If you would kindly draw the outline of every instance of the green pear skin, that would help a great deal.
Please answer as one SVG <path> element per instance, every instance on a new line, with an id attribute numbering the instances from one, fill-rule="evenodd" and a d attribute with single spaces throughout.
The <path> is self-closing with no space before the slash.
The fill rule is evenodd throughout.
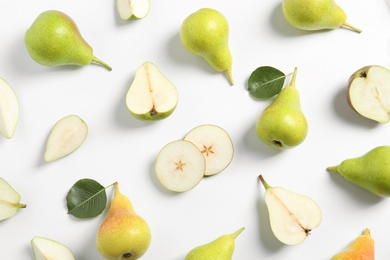
<path id="1" fill-rule="evenodd" d="M 306 118 L 301 109 L 299 92 L 295 86 L 297 68 L 295 68 L 292 80 L 288 86 L 282 89 L 273 102 L 265 109 L 256 122 L 256 132 L 261 141 L 266 144 L 282 150 L 292 148 L 302 143 L 306 138 L 308 130 L 308 124 Z"/>
<path id="2" fill-rule="evenodd" d="M 338 173 L 350 182 L 375 194 L 381 197 L 390 197 L 390 146 L 379 146 L 369 151 L 365 154 L 356 158 L 346 159 L 336 166 L 331 166 L 326 169 L 329 171 Z"/>
<path id="3" fill-rule="evenodd" d="M 45 66 L 52 66 L 75 65 L 84 66 L 88 65 L 92 62 L 100 64 L 110 71 L 111 71 L 111 67 L 93 55 L 93 50 L 89 44 L 82 37 L 78 28 L 72 19 L 64 13 L 56 10 L 48 10 L 40 14 L 34 21 L 25 34 L 25 45 L 31 57 L 38 63 Z"/>
<path id="4" fill-rule="evenodd" d="M 225 72 L 231 85 L 234 85 L 232 74 L 232 56 L 228 44 L 229 30 L 229 26 L 227 21 L 223 14 L 216 10 L 208 8 L 202 8 L 188 16 L 183 22 L 180 31 L 180 39 L 184 47 L 191 53 L 203 57 L 216 71 Z"/>

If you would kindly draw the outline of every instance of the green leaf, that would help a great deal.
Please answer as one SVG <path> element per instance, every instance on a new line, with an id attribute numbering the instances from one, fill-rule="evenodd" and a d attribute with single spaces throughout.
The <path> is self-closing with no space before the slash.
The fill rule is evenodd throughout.
<path id="1" fill-rule="evenodd" d="M 251 96 L 262 99 L 270 98 L 276 95 L 280 92 L 283 87 L 285 81 L 286 75 L 282 72 L 275 68 L 268 66 L 262 66 L 253 71 L 249 78 L 248 83 L 248 90 Z"/>
<path id="2" fill-rule="evenodd" d="M 94 180 L 90 179 L 81 179 L 75 183 L 69 191 L 66 197 L 68 213 L 76 217 L 82 219 L 95 217 L 102 213 L 106 206 L 107 200 L 107 196 L 104 187 L 100 184 Z"/>

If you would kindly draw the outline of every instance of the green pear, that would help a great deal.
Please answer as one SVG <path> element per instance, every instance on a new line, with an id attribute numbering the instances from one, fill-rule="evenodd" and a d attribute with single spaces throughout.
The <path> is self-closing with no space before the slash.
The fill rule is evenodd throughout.
<path id="1" fill-rule="evenodd" d="M 268 145 L 284 150 L 295 147 L 296 146 L 303 142 L 306 137 L 308 130 L 308 126 L 307 121 L 301 109 L 299 92 L 295 86 L 297 72 L 297 68 L 295 68 L 290 84 L 290 85 L 282 89 L 271 105 L 268 106 L 259 117 L 256 123 L 256 132 L 261 141 Z"/>
<path id="2" fill-rule="evenodd" d="M 225 72 L 231 85 L 234 85 L 232 74 L 232 56 L 228 45 L 229 27 L 227 20 L 219 11 L 208 8 L 202 8 L 188 16 L 183 22 L 180 31 L 180 39 L 183 45 L 189 52 L 202 57 L 217 71 Z"/>
<path id="3" fill-rule="evenodd" d="M 347 248 L 331 258 L 331 260 L 351 260 L 355 259 L 368 260 L 374 260 L 375 258 L 375 245 L 374 240 L 371 236 L 370 231 L 367 227 L 363 233 L 354 240 Z"/>
<path id="4" fill-rule="evenodd" d="M 365 189 L 381 197 L 390 197 L 390 146 L 379 146 L 374 148 L 363 155 L 359 157 L 347 159 L 343 161 L 337 166 L 331 166 L 327 168 L 328 171 L 337 172 L 347 180 L 352 183 Z"/>
<path id="5" fill-rule="evenodd" d="M 16 214 L 21 208 L 26 208 L 27 205 L 25 204 L 20 203 L 20 196 L 18 192 L 14 190 L 10 184 L 2 178 L 0 176 L 0 221 L 10 218 Z"/>
<path id="6" fill-rule="evenodd" d="M 57 241 L 48 238 L 37 236 L 36 236 L 31 240 L 31 244 L 34 257 L 34 260 L 46 260 L 50 259 L 63 260 L 75 260 L 74 254 L 72 252 L 68 247 L 61 243 Z"/>
<path id="7" fill-rule="evenodd" d="M 208 243 L 194 248 L 186 255 L 185 260 L 206 260 L 210 259 L 215 260 L 231 260 L 234 252 L 235 244 L 235 238 L 244 230 L 244 226 L 234 233 L 230 234 L 226 234 L 221 236 L 214 240 Z"/>
<path id="8" fill-rule="evenodd" d="M 73 20 L 66 14 L 56 10 L 49 10 L 40 14 L 35 20 L 25 34 L 25 45 L 31 57 L 38 63 L 45 66 L 51 66 L 74 65 L 84 66 L 88 65 L 92 62 L 100 64 L 111 71 L 111 67 L 99 59 L 94 56 L 92 48 L 82 37 L 78 28 Z"/>
<path id="9" fill-rule="evenodd" d="M 332 0 L 283 0 L 282 9 L 283 9 L 283 13 L 287 21 L 293 26 L 299 29 L 313 31 L 311 30 L 334 29 L 339 28 L 342 26 L 346 26 L 359 33 L 362 31 L 346 22 L 347 17 L 345 12 Z"/>

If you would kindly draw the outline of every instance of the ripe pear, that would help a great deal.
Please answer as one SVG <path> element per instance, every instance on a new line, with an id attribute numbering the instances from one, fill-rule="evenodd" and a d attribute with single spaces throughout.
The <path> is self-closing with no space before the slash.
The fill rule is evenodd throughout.
<path id="1" fill-rule="evenodd" d="M 229 26 L 227 21 L 223 14 L 216 10 L 208 8 L 202 8 L 188 16 L 183 22 L 180 31 L 180 39 L 183 45 L 189 52 L 202 57 L 215 69 L 218 71 L 225 72 L 231 85 L 234 85 L 232 74 L 232 56 L 228 44 L 229 30 Z"/>
<path id="2" fill-rule="evenodd" d="M 55 10 L 49 10 L 40 14 L 35 20 L 25 34 L 25 45 L 31 57 L 38 63 L 45 66 L 51 66 L 74 65 L 84 66 L 88 65 L 92 62 L 97 63 L 105 67 L 106 69 L 111 70 L 111 67 L 99 59 L 94 56 L 92 48 L 82 37 L 78 28 L 73 20 L 69 16 L 62 12 Z"/>
<path id="3" fill-rule="evenodd" d="M 261 141 L 268 145 L 284 150 L 297 146 L 305 140 L 308 130 L 308 126 L 306 118 L 301 109 L 299 92 L 295 86 L 297 72 L 297 68 L 295 68 L 290 84 L 282 90 L 275 99 L 272 104 L 265 109 L 256 122 L 256 132 Z"/>
<path id="4" fill-rule="evenodd" d="M 331 166 L 327 168 L 328 171 L 337 172 L 347 180 L 352 183 L 365 189 L 381 197 L 390 197 L 390 146 L 379 146 L 372 149 L 363 155 L 359 157 L 347 159 L 343 161 L 337 166 Z"/>
<path id="5" fill-rule="evenodd" d="M 21 198 L 18 192 L 14 190 L 14 189 L 7 181 L 0 177 L 0 221 L 10 218 L 16 214 L 21 208 L 26 208 L 26 204 L 19 203 Z"/>
<path id="6" fill-rule="evenodd" d="M 362 234 L 356 238 L 348 248 L 336 255 L 331 258 L 331 260 L 351 260 L 355 259 L 366 260 L 374 260 L 375 258 L 374 241 L 370 234 L 370 231 L 367 227 Z"/>
<path id="7" fill-rule="evenodd" d="M 342 26 L 348 27 L 353 30 L 359 33 L 362 31 L 346 22 L 347 17 L 345 12 L 332 0 L 283 0 L 282 9 L 283 9 L 283 13 L 287 21 L 293 26 L 299 29 L 313 31 L 313 30 L 332 29 L 340 28 Z"/>
<path id="8" fill-rule="evenodd" d="M 231 260 L 234 252 L 235 246 L 235 238 L 245 229 L 243 227 L 231 234 L 227 234 L 223 235 L 212 241 L 206 244 L 198 246 L 193 249 L 186 255 L 185 260 L 206 260 L 210 259 L 215 260 Z"/>
<path id="9" fill-rule="evenodd" d="M 145 220 L 136 213 L 129 199 L 120 192 L 117 182 L 114 186 L 115 191 L 113 200 L 112 200 L 108 217 L 105 220 L 100 227 L 97 234 L 96 241 L 98 250 L 105 259 L 112 260 L 134 260 L 140 258 L 147 250 L 151 241 L 151 232 L 149 227 Z"/>
<path id="10" fill-rule="evenodd" d="M 20 106 L 18 98 L 15 92 L 8 82 L 1 78 L 0 79 L 0 133 L 6 138 L 12 138 L 15 132 L 17 124 L 19 120 L 20 112 Z"/>

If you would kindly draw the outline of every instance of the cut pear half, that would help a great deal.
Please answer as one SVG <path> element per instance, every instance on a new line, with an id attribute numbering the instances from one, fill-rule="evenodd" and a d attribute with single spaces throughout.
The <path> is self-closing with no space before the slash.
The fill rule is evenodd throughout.
<path id="1" fill-rule="evenodd" d="M 10 85 L 4 79 L 0 78 L 0 133 L 6 138 L 12 138 L 15 132 L 16 128 L 19 118 L 20 110 L 20 106 L 18 98 L 16 94 Z"/>
<path id="2" fill-rule="evenodd" d="M 55 124 L 50 133 L 47 141 L 45 155 L 44 153 L 44 158 L 46 162 L 50 162 L 59 159 L 68 155 L 72 153 L 78 149 L 82 144 L 86 138 L 88 133 L 88 126 L 79 116 L 75 115 L 70 115 L 61 119 Z"/>
<path id="3" fill-rule="evenodd" d="M 149 13 L 150 7 L 150 0 L 117 0 L 116 3 L 117 10 L 119 15 L 121 19 L 125 20 L 134 19 L 141 19 L 145 17 Z"/>
<path id="4" fill-rule="evenodd" d="M 191 142 L 184 140 L 177 140 L 169 143 L 161 149 L 157 156 L 155 167 L 156 176 L 162 185 L 169 190 L 176 192 L 182 192 L 187 191 L 195 187 L 203 178 L 206 166 L 206 163 L 204 158 L 197 147 Z"/>
<path id="5" fill-rule="evenodd" d="M 61 243 L 54 240 L 43 237 L 37 236 L 36 236 L 31 240 L 31 244 L 34 257 L 34 260 L 47 260 L 51 259 L 60 260 L 75 260 L 75 258 L 73 254 L 69 248 Z"/>
<path id="6" fill-rule="evenodd" d="M 210 124 L 205 124 L 194 128 L 188 132 L 184 139 L 191 142 L 195 144 L 201 152 L 204 157 L 206 161 L 206 167 L 205 176 L 209 176 L 214 175 L 220 172 L 226 168 L 231 162 L 234 154 L 234 150 L 233 143 L 228 133 L 222 128 L 218 126 Z"/>
<path id="7" fill-rule="evenodd" d="M 163 119 L 172 114 L 176 107 L 178 102 L 178 92 L 176 88 L 161 72 L 156 65 L 150 62 L 144 62 L 137 70 L 133 81 L 127 93 L 126 100 L 127 107 L 132 115 L 138 119 L 143 120 L 154 120 Z"/>
<path id="8" fill-rule="evenodd" d="M 0 176 L 0 221 L 7 219 L 13 216 L 17 213 L 19 209 L 24 208 L 26 208 L 26 205 L 20 203 L 20 198 L 21 200 L 19 193 L 12 188 L 9 183 L 2 178 Z"/>
<path id="9" fill-rule="evenodd" d="M 381 66 L 374 65 L 361 68 L 351 75 L 348 83 L 347 100 L 351 107 L 359 114 L 369 119 L 382 123 L 388 123 L 390 120 L 390 70 Z"/>
<path id="10" fill-rule="evenodd" d="M 296 245 L 302 243 L 306 238 L 312 229 L 316 228 L 321 223 L 322 215 L 320 208 L 316 202 L 307 196 L 293 192 L 281 187 L 270 187 L 261 175 L 259 177 L 261 181 L 266 189 L 265 196 L 265 200 L 269 213 L 271 228 L 277 239 L 283 243 L 289 245 Z"/>

